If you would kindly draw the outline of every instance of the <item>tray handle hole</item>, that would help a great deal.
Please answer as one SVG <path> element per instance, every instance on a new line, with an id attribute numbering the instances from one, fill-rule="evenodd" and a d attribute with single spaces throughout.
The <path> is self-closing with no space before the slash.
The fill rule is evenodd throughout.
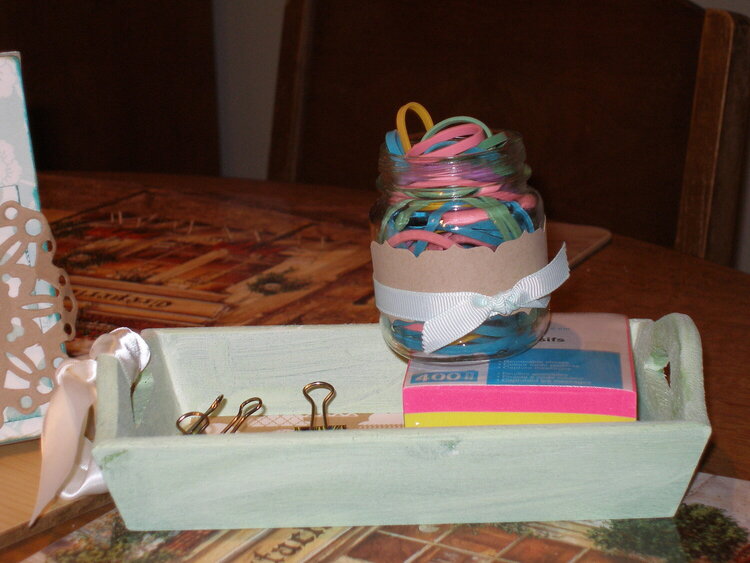
<path id="1" fill-rule="evenodd" d="M 645 367 L 653 371 L 662 375 L 667 386 L 671 389 L 672 383 L 671 378 L 672 378 L 670 362 L 673 358 L 668 351 L 660 348 L 651 351 L 651 355 L 647 362 Z"/>

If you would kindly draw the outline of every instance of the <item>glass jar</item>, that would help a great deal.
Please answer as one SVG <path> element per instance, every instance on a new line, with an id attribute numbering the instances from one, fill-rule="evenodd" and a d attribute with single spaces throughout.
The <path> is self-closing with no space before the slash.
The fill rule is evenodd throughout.
<path id="1" fill-rule="evenodd" d="M 373 242 L 383 247 L 406 249 L 415 257 L 443 252 L 452 247 L 463 249 L 486 247 L 494 253 L 498 247 L 520 238 L 523 233 L 534 233 L 544 227 L 544 213 L 542 200 L 538 193 L 526 184 L 531 171 L 525 162 L 525 150 L 521 136 L 515 132 L 504 131 L 505 140 L 492 148 L 446 157 L 423 155 L 412 157 L 391 153 L 384 144 L 379 155 L 378 200 L 370 212 Z M 422 337 L 424 322 L 381 312 L 380 321 L 383 335 L 390 348 L 403 357 L 442 361 L 509 357 L 530 348 L 542 337 L 549 323 L 549 307 L 519 309 L 509 314 L 493 314 L 475 329 L 436 350 L 425 352 Z M 458 253 L 452 250 L 454 258 L 441 263 L 438 277 L 449 279 L 459 273 L 456 268 L 466 269 L 466 262 L 455 260 Z M 378 264 L 373 253 L 377 286 Z M 546 264 L 546 241 L 542 241 L 544 258 Z M 486 252 L 479 260 L 486 260 Z M 450 291 L 464 291 L 462 287 Z"/>

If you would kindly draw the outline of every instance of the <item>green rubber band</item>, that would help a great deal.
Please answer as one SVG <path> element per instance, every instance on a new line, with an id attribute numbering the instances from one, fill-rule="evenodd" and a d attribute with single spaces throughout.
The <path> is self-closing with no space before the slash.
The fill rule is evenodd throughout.
<path id="1" fill-rule="evenodd" d="M 478 191 L 481 188 L 472 186 L 463 186 L 458 185 L 454 186 L 448 186 L 441 188 L 434 188 L 414 189 L 409 192 L 418 198 L 426 198 L 435 201 L 439 199 L 452 199 L 458 197 L 464 197 L 469 196 Z M 438 189 L 443 193 L 435 193 Z"/>
<path id="2" fill-rule="evenodd" d="M 382 218 L 381 224 L 378 235 L 378 242 L 380 243 L 384 242 L 388 223 L 393 215 L 407 208 L 414 200 L 404 200 L 388 207 Z M 394 223 L 398 221 L 397 217 Z M 402 226 L 399 230 L 402 230 Z"/>
<path id="3" fill-rule="evenodd" d="M 478 207 L 484 209 L 490 219 L 497 229 L 504 241 L 507 241 L 515 238 L 510 229 L 507 221 L 507 217 L 504 217 L 502 211 L 494 203 L 494 206 L 479 205 Z M 506 213 L 507 215 L 507 209 L 505 209 Z"/>
<path id="4" fill-rule="evenodd" d="M 381 227 L 379 231 L 379 235 L 378 242 L 385 242 L 388 223 L 393 216 L 406 206 L 403 204 L 398 205 L 390 206 L 384 215 L 381 223 Z"/>
<path id="5" fill-rule="evenodd" d="M 515 219 L 505 205 L 498 205 L 497 200 L 485 196 L 481 196 L 475 199 L 481 201 L 475 206 L 485 210 L 496 227 L 506 241 L 518 238 L 523 232 Z"/>
<path id="6" fill-rule="evenodd" d="M 499 176 L 504 177 L 512 175 L 516 173 L 516 167 L 510 164 L 502 162 L 497 162 L 492 165 L 492 171 Z"/>
<path id="7" fill-rule="evenodd" d="M 442 120 L 427 131 L 421 140 L 427 140 L 441 130 L 450 125 L 466 123 L 472 123 L 480 126 L 483 130 L 488 138 L 493 136 L 491 129 L 486 124 L 475 118 L 467 116 L 457 116 Z"/>
<path id="8" fill-rule="evenodd" d="M 378 232 L 378 238 L 377 242 L 380 243 L 384 242 L 386 230 L 388 222 L 395 212 L 396 213 L 400 209 L 400 205 L 390 205 L 382 217 L 380 228 Z"/>
<path id="9" fill-rule="evenodd" d="M 484 140 L 476 146 L 481 150 L 486 150 L 500 146 L 504 144 L 508 141 L 508 137 L 506 133 L 501 131 L 495 134 L 491 134 Z"/>
<path id="10" fill-rule="evenodd" d="M 403 230 L 411 219 L 414 214 L 423 208 L 433 203 L 433 201 L 412 200 L 407 205 L 399 216 L 395 219 L 394 224 L 399 231 Z"/>
<path id="11" fill-rule="evenodd" d="M 378 234 L 378 243 L 384 242 L 387 225 L 395 213 L 401 213 L 394 220 L 394 227 L 399 231 L 403 230 L 414 213 L 430 203 L 429 201 L 409 200 L 405 200 L 389 207 L 384 214 Z"/>

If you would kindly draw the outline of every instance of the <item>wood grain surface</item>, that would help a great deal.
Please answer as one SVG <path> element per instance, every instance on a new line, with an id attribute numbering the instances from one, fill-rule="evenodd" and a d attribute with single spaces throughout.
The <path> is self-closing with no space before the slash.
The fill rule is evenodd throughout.
<path id="1" fill-rule="evenodd" d="M 371 272 L 366 246 L 369 240 L 368 209 L 376 194 L 341 188 L 206 177 L 100 173 L 49 173 L 40 175 L 41 202 L 58 240 L 58 255 L 71 275 L 81 308 L 79 335 L 72 349 L 83 352 L 91 338 L 115 326 L 148 327 L 230 324 L 318 324 L 377 321 L 377 313 L 372 299 Z M 552 310 L 618 312 L 633 318 L 658 318 L 672 311 L 692 316 L 702 336 L 708 408 L 714 434 L 700 470 L 750 480 L 749 383 L 745 375 L 750 357 L 749 341 L 750 275 L 620 235 L 612 238 L 603 229 L 567 228 L 553 222 L 550 226 L 550 251 L 556 252 L 559 240 L 567 240 L 570 255 L 580 262 L 565 285 L 553 295 Z M 1 471 L 20 472 L 11 462 L 20 450 L 37 453 L 21 470 L 28 476 L 23 486 L 4 478 L 0 483 L 0 539 L 10 529 L 20 530 L 30 512 L 38 473 L 38 446 L 31 442 L 0 447 Z M 69 260 L 84 245 L 100 251 L 120 235 L 135 253 L 126 273 L 143 266 L 143 250 L 153 253 L 157 245 L 166 245 L 144 280 L 124 279 L 119 265 L 129 252 L 121 247 L 113 260 Z M 197 229 L 204 229 L 192 254 L 168 255 L 169 246 L 184 249 Z M 144 229 L 153 237 L 150 244 L 123 234 Z M 167 297 L 175 303 L 165 311 L 147 299 Z M 25 486 L 28 494 L 24 501 L 10 491 Z M 238 272 L 240 276 L 210 277 L 217 272 Z M 256 253 L 249 264 L 242 257 Z"/>

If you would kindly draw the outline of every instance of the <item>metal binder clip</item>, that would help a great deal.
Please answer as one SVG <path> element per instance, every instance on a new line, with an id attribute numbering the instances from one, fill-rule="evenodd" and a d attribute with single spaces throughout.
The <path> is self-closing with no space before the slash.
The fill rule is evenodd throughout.
<path id="1" fill-rule="evenodd" d="M 332 401 L 336 394 L 335 388 L 329 383 L 322 381 L 315 381 L 304 386 L 303 391 L 304 396 L 312 406 L 310 424 L 307 430 L 315 430 L 316 405 L 309 393 L 313 390 L 321 388 L 328 389 L 329 393 L 324 397 L 322 404 L 322 412 L 323 424 L 322 429 L 326 430 L 330 429 L 327 418 L 328 414 L 328 404 Z"/>
<path id="2" fill-rule="evenodd" d="M 214 400 L 205 412 L 195 411 L 190 411 L 183 414 L 177 419 L 176 424 L 177 428 L 185 435 L 203 433 L 209 424 L 209 417 L 220 405 L 224 398 L 223 393 Z M 188 419 L 197 417 L 197 420 L 187 428 L 183 427 L 182 422 Z"/>
<path id="3" fill-rule="evenodd" d="M 263 405 L 262 400 L 258 397 L 253 397 L 243 402 L 240 406 L 237 414 L 221 432 L 222 434 L 229 433 L 236 433 L 248 417 L 260 409 Z M 251 406 L 246 411 L 245 408 L 249 403 L 255 403 Z"/>

